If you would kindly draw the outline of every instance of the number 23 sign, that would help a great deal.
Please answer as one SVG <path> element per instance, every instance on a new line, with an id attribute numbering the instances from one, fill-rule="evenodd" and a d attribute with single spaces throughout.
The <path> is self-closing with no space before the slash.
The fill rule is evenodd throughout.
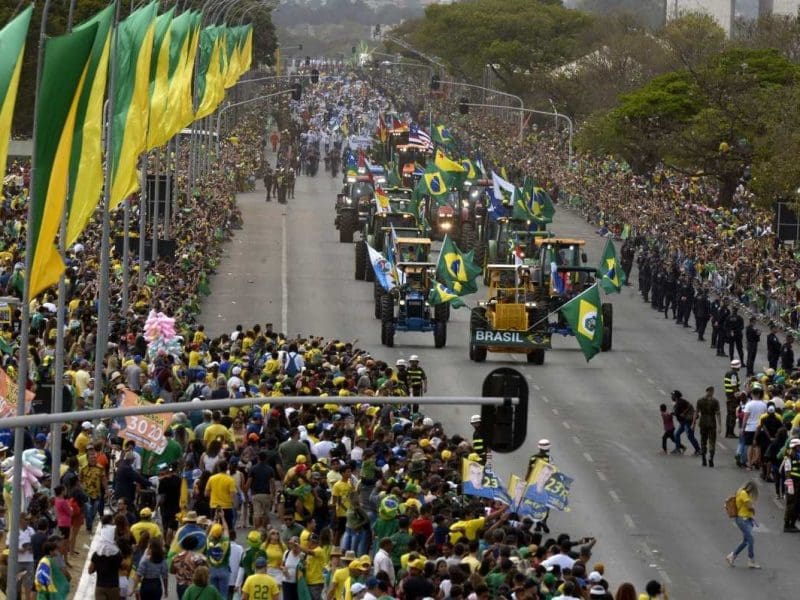
<path id="1" fill-rule="evenodd" d="M 119 436 L 127 440 L 131 440 L 144 449 L 161 454 L 167 445 L 167 439 L 162 435 L 171 422 L 173 413 L 165 413 L 127 416 L 123 419 L 118 419 Z M 120 408 L 129 408 L 141 406 L 152 406 L 152 403 L 139 397 L 132 391 L 126 389 Z"/>

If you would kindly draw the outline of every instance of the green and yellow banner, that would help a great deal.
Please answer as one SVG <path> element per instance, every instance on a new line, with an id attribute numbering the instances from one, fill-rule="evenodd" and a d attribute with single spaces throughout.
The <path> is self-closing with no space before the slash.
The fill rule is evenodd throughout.
<path id="1" fill-rule="evenodd" d="M 27 32 L 33 10 L 33 5 L 31 5 L 0 30 L 0 174 L 5 174 L 9 140 L 10 140 L 12 121 L 17 93 Z"/>

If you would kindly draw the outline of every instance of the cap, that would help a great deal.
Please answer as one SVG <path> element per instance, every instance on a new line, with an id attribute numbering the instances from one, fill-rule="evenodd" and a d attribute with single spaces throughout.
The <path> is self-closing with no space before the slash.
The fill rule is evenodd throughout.
<path id="1" fill-rule="evenodd" d="M 601 585 L 595 585 L 590 588 L 589 592 L 590 598 L 594 597 L 595 598 L 606 598 L 606 592 L 605 588 Z"/>
<path id="2" fill-rule="evenodd" d="M 590 572 L 587 578 L 589 582 L 594 583 L 599 583 L 602 579 L 602 575 L 597 571 L 593 571 L 591 572 Z"/>
<path id="3" fill-rule="evenodd" d="M 538 448 L 541 450 L 550 450 L 551 444 L 549 440 L 545 438 L 538 440 Z"/>
<path id="4" fill-rule="evenodd" d="M 84 421 L 81 426 L 83 430 L 84 429 L 93 429 L 94 427 L 92 423 L 88 421 Z"/>
<path id="5" fill-rule="evenodd" d="M 406 361 L 403 359 L 398 359 L 396 362 L 396 366 L 406 366 Z"/>
<path id="6" fill-rule="evenodd" d="M 241 374 L 242 370 L 241 367 L 237 366 L 235 366 L 234 368 L 233 366 L 232 373 L 233 375 L 237 375 Z"/>
<path id="7" fill-rule="evenodd" d="M 741 363 L 740 360 L 736 359 L 735 359 L 731 361 L 730 366 L 732 368 L 737 369 L 741 367 Z"/>
<path id="8" fill-rule="evenodd" d="M 356 595 L 366 591 L 367 587 L 363 584 L 358 582 L 351 585 L 351 594 Z"/>
<path id="9" fill-rule="evenodd" d="M 35 439 L 38 442 L 43 442 L 47 440 L 47 434 L 43 433 L 40 433 L 36 434 Z"/>
<path id="10" fill-rule="evenodd" d="M 409 362 L 415 362 L 419 361 L 419 359 L 418 355 L 411 355 L 409 358 Z"/>
<path id="11" fill-rule="evenodd" d="M 147 519 L 151 517 L 152 515 L 152 511 L 150 508 L 144 507 L 146 508 L 141 509 L 139 514 L 141 519 L 142 518 Z"/>
<path id="12" fill-rule="evenodd" d="M 215 523 L 211 528 L 209 531 L 210 536 L 215 538 L 219 537 L 223 534 L 224 530 L 223 526 L 219 523 Z"/>
<path id="13" fill-rule="evenodd" d="M 792 438 L 790 442 L 789 443 L 789 447 L 792 448 L 800 447 L 800 438 Z"/>
<path id="14" fill-rule="evenodd" d="M 478 414 L 474 414 L 476 415 L 472 415 L 470 419 L 470 424 L 474 424 L 482 422 L 481 421 L 481 416 Z"/>
<path id="15" fill-rule="evenodd" d="M 254 567 L 258 569 L 259 568 L 265 568 L 267 565 L 267 560 L 265 556 L 259 556 L 255 559 L 254 563 Z"/>

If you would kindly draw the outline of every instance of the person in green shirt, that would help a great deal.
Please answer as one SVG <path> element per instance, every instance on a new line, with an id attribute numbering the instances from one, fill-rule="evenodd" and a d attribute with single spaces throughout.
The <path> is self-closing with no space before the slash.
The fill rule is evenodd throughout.
<path id="1" fill-rule="evenodd" d="M 399 530 L 388 538 L 392 541 L 392 562 L 396 572 L 399 572 L 401 565 L 401 557 L 408 552 L 408 548 L 412 538 L 409 532 L 409 520 L 407 516 L 401 515 L 398 519 Z"/>
<path id="2" fill-rule="evenodd" d="M 185 591 L 180 600 L 224 600 L 223 597 L 215 587 L 209 583 L 209 568 L 204 566 L 199 566 L 195 571 L 193 577 L 193 583 Z"/>
<path id="3" fill-rule="evenodd" d="M 266 559 L 266 553 L 262 547 L 262 534 L 258 531 L 254 530 L 249 533 L 247 537 L 247 546 L 242 558 L 241 565 L 243 572 L 243 579 L 246 579 L 256 571 L 254 565 L 257 558 L 262 556 Z"/>

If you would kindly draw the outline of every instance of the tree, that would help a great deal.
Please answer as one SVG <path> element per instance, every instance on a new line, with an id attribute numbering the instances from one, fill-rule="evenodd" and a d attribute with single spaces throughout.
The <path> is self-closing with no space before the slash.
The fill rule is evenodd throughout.
<path id="1" fill-rule="evenodd" d="M 641 88 L 622 97 L 619 106 L 604 114 L 594 117 L 578 141 L 584 148 L 621 154 L 639 173 L 651 170 L 659 160 L 684 174 L 717 178 L 720 185 L 719 201 L 729 203 L 738 183 L 749 168 L 762 173 L 764 137 L 774 119 L 778 104 L 785 99 L 786 91 L 794 87 L 800 73 L 798 66 L 786 60 L 777 51 L 731 48 L 694 69 L 685 68 L 657 77 Z"/>

